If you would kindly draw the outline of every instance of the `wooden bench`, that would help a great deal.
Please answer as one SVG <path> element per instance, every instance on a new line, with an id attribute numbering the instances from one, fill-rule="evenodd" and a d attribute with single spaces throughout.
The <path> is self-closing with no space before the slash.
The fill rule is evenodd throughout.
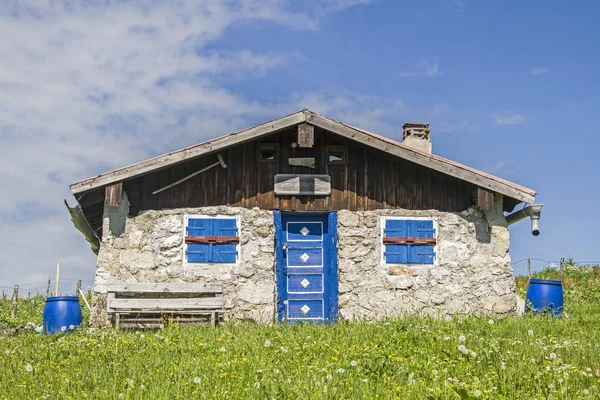
<path id="1" fill-rule="evenodd" d="M 172 316 L 179 323 L 190 323 L 209 322 L 214 327 L 223 315 L 224 307 L 221 284 L 171 283 L 112 283 L 107 285 L 107 311 L 109 318 L 117 330 L 122 327 L 137 328 L 159 328 L 163 322 L 163 318 Z"/>

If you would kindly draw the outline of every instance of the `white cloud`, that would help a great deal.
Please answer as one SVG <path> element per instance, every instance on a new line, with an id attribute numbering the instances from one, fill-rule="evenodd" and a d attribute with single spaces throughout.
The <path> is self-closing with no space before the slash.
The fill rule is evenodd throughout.
<path id="1" fill-rule="evenodd" d="M 71 198 L 67 184 L 101 172 L 244 127 L 273 115 L 273 108 L 251 100 L 224 88 L 223 82 L 260 76 L 301 56 L 296 53 L 257 53 L 251 50 L 227 51 L 208 50 L 231 26 L 250 21 L 266 21 L 293 29 L 316 30 L 322 17 L 356 4 L 361 1 L 315 1 L 301 9 L 281 0 L 237 0 L 226 2 L 218 0 L 164 2 L 23 0 L 0 5 L 0 111 L 0 181 L 6 195 L 0 197 L 0 286 L 40 279 L 52 272 L 57 261 L 63 261 L 64 270 L 84 279 L 93 277 L 94 258 L 85 240 L 71 225 L 62 200 Z"/>
<path id="2" fill-rule="evenodd" d="M 526 118 L 522 115 L 517 113 L 511 112 L 504 113 L 496 114 L 494 116 L 495 123 L 498 125 L 513 125 L 522 124 L 527 122 Z"/>
<path id="3" fill-rule="evenodd" d="M 490 166 L 486 167 L 483 168 L 483 171 L 490 173 L 496 173 L 501 170 L 505 168 L 508 164 L 506 162 L 502 161 L 497 161 L 496 163 Z"/>
<path id="4" fill-rule="evenodd" d="M 242 128 L 307 107 L 341 120 L 398 139 L 403 121 L 415 120 L 431 122 L 434 132 L 473 128 L 446 104 L 415 108 L 398 99 L 387 99 L 337 91 L 333 94 L 323 92 L 297 93 L 285 98 L 259 102 L 226 88 L 232 80 L 250 79 L 286 65 L 303 56 L 294 52 L 218 51 L 216 43 L 229 27 L 251 21 L 267 21 L 295 29 L 315 30 L 324 16 L 367 1 L 348 0 L 307 2 L 303 8 L 294 7 L 294 1 L 264 0 L 149 2 L 144 3 L 110 0 L 100 2 L 78 1 L 33 0 L 14 2 L 9 6 L 0 6 L 0 131 L 0 183 L 6 195 L 0 197 L 0 285 L 41 281 L 54 272 L 56 262 L 61 260 L 64 277 L 88 280 L 93 278 L 95 259 L 82 235 L 73 228 L 62 199 L 71 199 L 68 184 L 99 173 Z M 423 67 L 423 74 L 430 76 L 442 74 L 436 62 Z"/>
<path id="5" fill-rule="evenodd" d="M 416 64 L 414 71 L 408 71 L 400 72 L 399 75 L 401 77 L 436 77 L 444 75 L 447 72 L 443 71 L 440 71 L 438 61 L 435 57 L 431 59 L 425 59 Z"/>
<path id="6" fill-rule="evenodd" d="M 536 67 L 531 70 L 531 74 L 534 75 L 536 75 L 548 73 L 548 70 L 544 67 Z"/>

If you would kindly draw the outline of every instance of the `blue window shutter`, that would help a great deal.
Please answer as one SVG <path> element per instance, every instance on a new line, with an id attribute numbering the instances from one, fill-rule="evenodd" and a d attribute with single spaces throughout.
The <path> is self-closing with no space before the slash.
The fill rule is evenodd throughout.
<path id="1" fill-rule="evenodd" d="M 405 244 L 387 244 L 385 247 L 385 252 L 384 254 L 386 263 L 407 263 L 409 254 L 408 249 L 409 246 Z M 387 219 L 384 233 L 385 237 L 408 237 L 408 232 L 407 221 L 403 220 Z"/>
<path id="2" fill-rule="evenodd" d="M 385 237 L 408 237 L 408 231 L 407 220 L 403 220 L 387 219 L 386 222 L 385 233 Z"/>
<path id="3" fill-rule="evenodd" d="M 410 223 L 409 227 L 409 231 L 410 237 L 421 238 L 435 238 L 435 231 L 433 227 L 433 220 L 413 220 L 408 222 Z"/>
<path id="4" fill-rule="evenodd" d="M 212 250 L 213 251 L 212 258 L 212 262 L 231 263 L 236 262 L 237 250 L 237 244 L 214 244 Z M 214 219 L 214 236 L 238 236 L 238 231 L 236 219 L 230 218 L 226 219 Z"/>
<path id="5" fill-rule="evenodd" d="M 433 264 L 434 260 L 434 245 L 409 245 L 409 263 L 422 264 Z M 429 220 L 408 220 L 408 229 L 410 237 L 421 238 L 435 238 L 435 232 L 433 226 L 433 221 Z"/>
<path id="6" fill-rule="evenodd" d="M 417 264 L 433 264 L 435 255 L 434 249 L 433 245 L 388 244 L 386 244 L 384 254 L 386 263 Z M 405 220 L 387 219 L 384 233 L 385 237 L 402 237 L 425 238 L 435 238 L 435 233 L 432 220 Z"/>
<path id="7" fill-rule="evenodd" d="M 212 230 L 212 220 L 205 218 L 189 218 L 187 228 L 186 226 L 187 232 L 187 236 L 210 236 L 213 234 L 209 232 Z"/>
<path id="8" fill-rule="evenodd" d="M 189 218 L 186 229 L 186 236 L 212 236 L 212 220 L 203 218 Z M 211 258 L 211 249 L 210 244 L 188 244 L 186 254 L 187 260 L 189 263 L 210 262 Z"/>
<path id="9" fill-rule="evenodd" d="M 236 262 L 237 254 L 237 246 L 234 244 L 208 244 L 188 244 L 186 253 L 187 261 L 191 263 L 198 262 L 206 262 L 229 263 Z M 237 222 L 235 218 L 227 218 L 223 219 L 217 218 L 189 218 L 186 233 L 187 236 L 238 236 Z"/>
<path id="10" fill-rule="evenodd" d="M 236 224 L 236 220 L 231 218 L 226 219 L 213 219 L 214 227 L 212 236 L 237 236 L 238 229 Z"/>

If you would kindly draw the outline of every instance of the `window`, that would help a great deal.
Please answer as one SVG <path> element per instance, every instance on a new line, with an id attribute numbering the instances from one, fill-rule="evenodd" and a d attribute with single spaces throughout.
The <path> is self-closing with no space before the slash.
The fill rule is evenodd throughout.
<path id="1" fill-rule="evenodd" d="M 385 264 L 434 264 L 436 253 L 437 240 L 436 236 L 437 226 L 437 222 L 430 218 L 405 218 L 383 217 L 382 226 L 383 232 L 382 233 L 383 250 L 382 259 Z"/>
<path id="2" fill-rule="evenodd" d="M 258 152 L 257 159 L 259 163 L 275 163 L 277 160 L 278 147 L 277 144 L 259 144 L 258 148 Z"/>
<path id="3" fill-rule="evenodd" d="M 342 146 L 332 145 L 328 147 L 328 164 L 347 164 L 347 146 Z"/>
<path id="4" fill-rule="evenodd" d="M 186 229 L 185 240 L 185 259 L 187 263 L 234 263 L 238 260 L 239 248 L 239 217 L 231 217 L 191 216 L 185 216 L 185 225 Z"/>

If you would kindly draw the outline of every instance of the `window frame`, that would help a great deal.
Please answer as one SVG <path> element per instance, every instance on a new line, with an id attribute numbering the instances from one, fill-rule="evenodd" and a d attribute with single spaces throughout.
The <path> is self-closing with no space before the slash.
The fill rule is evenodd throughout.
<path id="1" fill-rule="evenodd" d="M 192 214 L 184 214 L 183 239 L 183 267 L 203 265 L 237 265 L 240 263 L 241 255 L 241 219 L 239 215 L 224 215 L 220 214 L 216 215 Z M 218 262 L 214 261 L 204 262 L 188 262 L 187 253 L 188 245 L 185 241 L 185 237 L 187 233 L 188 222 L 190 218 L 195 219 L 235 219 L 238 232 L 238 237 L 240 237 L 240 243 L 236 244 L 236 262 Z"/>
<path id="2" fill-rule="evenodd" d="M 257 158 L 257 163 L 262 164 L 276 164 L 279 159 L 279 143 L 258 143 L 256 156 Z M 274 157 L 272 160 L 268 159 L 262 159 L 262 154 L 263 150 L 273 151 Z"/>
<path id="3" fill-rule="evenodd" d="M 380 261 L 382 265 L 387 266 L 416 267 L 430 267 L 438 265 L 439 235 L 438 222 L 438 217 L 432 217 L 395 216 L 380 216 L 380 240 L 379 242 L 381 246 L 380 257 Z M 391 220 L 432 221 L 433 224 L 434 236 L 436 243 L 433 247 L 434 255 L 432 264 L 416 263 L 387 263 L 385 259 L 386 244 L 383 243 L 383 239 L 385 235 L 386 220 Z"/>
<path id="4" fill-rule="evenodd" d="M 348 146 L 344 145 L 328 145 L 327 148 L 327 156 L 326 160 L 328 165 L 347 165 L 348 163 Z M 330 158 L 332 151 L 338 152 L 342 152 L 342 160 L 330 160 Z"/>

